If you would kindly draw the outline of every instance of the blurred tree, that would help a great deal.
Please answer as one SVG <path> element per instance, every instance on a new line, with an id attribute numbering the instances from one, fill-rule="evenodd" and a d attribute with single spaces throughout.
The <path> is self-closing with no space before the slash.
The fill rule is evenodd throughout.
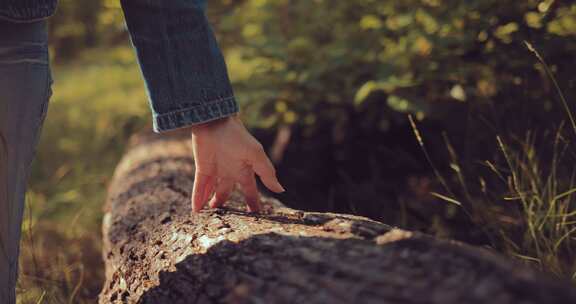
<path id="1" fill-rule="evenodd" d="M 60 0 L 57 12 L 50 20 L 50 35 L 51 43 L 56 59 L 61 60 L 69 60 L 75 57 L 82 50 L 100 45 L 110 45 L 118 42 L 117 36 L 127 37 L 124 29 L 122 16 L 119 5 L 119 1 L 113 0 L 93 0 L 85 2 L 69 0 Z"/>
<path id="2" fill-rule="evenodd" d="M 51 43 L 56 59 L 61 60 L 71 60 L 77 57 L 80 52 L 87 48 L 91 48 L 99 46 L 112 46 L 125 42 L 128 36 L 126 30 L 119 0 L 94 0 L 88 1 L 60 0 L 57 12 L 50 20 L 50 29 Z M 209 9 L 209 14 L 213 24 L 217 27 L 220 19 L 219 17 L 224 14 L 229 14 L 232 9 L 244 1 L 242 0 L 224 0 L 210 2 Z"/>

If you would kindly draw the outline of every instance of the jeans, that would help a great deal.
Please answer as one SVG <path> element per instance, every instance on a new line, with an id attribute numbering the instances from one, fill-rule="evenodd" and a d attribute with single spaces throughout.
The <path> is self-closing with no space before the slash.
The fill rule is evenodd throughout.
<path id="1" fill-rule="evenodd" d="M 18 24 L 0 20 L 0 304 L 15 304 L 15 287 L 17 280 L 19 247 L 27 181 L 51 92 L 51 81 L 47 42 L 46 21 Z"/>

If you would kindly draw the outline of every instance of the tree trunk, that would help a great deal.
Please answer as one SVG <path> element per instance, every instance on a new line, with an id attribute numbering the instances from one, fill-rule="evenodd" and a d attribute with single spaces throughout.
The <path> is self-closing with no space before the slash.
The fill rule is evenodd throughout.
<path id="1" fill-rule="evenodd" d="M 226 209 L 208 210 L 191 216 L 190 193 L 192 188 L 194 167 L 188 142 L 174 137 L 161 138 L 152 135 L 139 138 L 117 167 L 109 192 L 103 226 L 106 282 L 100 297 L 100 303 L 383 303 L 576 303 L 576 295 L 568 283 L 556 281 L 546 276 L 516 265 L 485 250 L 450 241 L 437 240 L 431 237 L 398 229 L 358 216 L 324 213 L 304 212 L 287 208 L 274 199 L 264 197 L 265 211 L 261 214 L 252 214 L 245 211 L 238 193 L 234 194 Z"/>

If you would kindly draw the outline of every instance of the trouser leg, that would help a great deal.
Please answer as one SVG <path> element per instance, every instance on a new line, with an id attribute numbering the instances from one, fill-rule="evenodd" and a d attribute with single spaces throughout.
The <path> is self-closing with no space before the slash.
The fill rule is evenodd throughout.
<path id="1" fill-rule="evenodd" d="M 50 92 L 51 77 L 49 69 L 45 21 L 25 24 L 14 24 L 0 20 L 0 303 L 15 304 L 15 288 L 18 271 L 18 256 L 27 180 L 42 124 L 45 116 Z"/>

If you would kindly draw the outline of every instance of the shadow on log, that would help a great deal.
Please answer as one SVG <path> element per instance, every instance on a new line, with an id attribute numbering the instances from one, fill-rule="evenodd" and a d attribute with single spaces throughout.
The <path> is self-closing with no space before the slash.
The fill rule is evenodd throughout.
<path id="1" fill-rule="evenodd" d="M 234 193 L 226 209 L 208 210 L 191 216 L 190 199 L 194 169 L 190 148 L 185 138 L 147 135 L 138 138 L 118 166 L 110 186 L 103 225 L 104 239 L 104 256 L 107 279 L 100 297 L 100 303 L 405 303 L 576 303 L 576 296 L 569 283 L 556 281 L 499 257 L 485 250 L 398 229 L 362 217 L 336 214 L 304 212 L 287 208 L 273 199 L 263 197 L 265 206 L 263 214 L 250 214 L 243 209 L 242 196 Z"/>

